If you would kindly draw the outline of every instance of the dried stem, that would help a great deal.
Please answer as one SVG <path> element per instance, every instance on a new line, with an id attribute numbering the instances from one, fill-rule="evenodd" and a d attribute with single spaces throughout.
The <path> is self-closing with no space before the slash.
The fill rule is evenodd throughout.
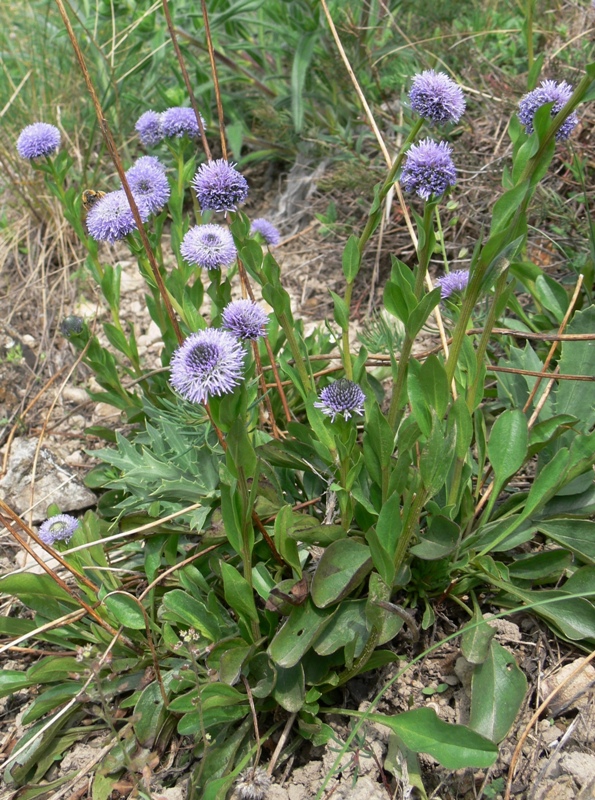
<path id="1" fill-rule="evenodd" d="M 134 197 L 131 190 L 116 146 L 107 121 L 104 116 L 102 108 L 93 84 L 82 53 L 62 0 L 55 0 L 70 39 L 90 96 L 93 103 L 100 128 L 108 151 L 120 178 L 124 190 L 155 280 L 179 344 L 183 342 L 184 338 L 182 334 L 168 293 L 152 250 Z"/>
<path id="2" fill-rule="evenodd" d="M 177 60 L 180 67 L 190 102 L 195 114 L 203 147 L 207 160 L 211 161 L 212 157 L 201 116 L 192 87 L 179 45 L 169 9 L 168 0 L 162 0 L 162 4 L 165 17 Z"/>
<path id="3" fill-rule="evenodd" d="M 228 160 L 227 148 L 225 136 L 225 124 L 220 90 L 214 49 L 211 34 L 206 4 L 206 0 L 201 0 L 201 6 L 205 28 L 205 32 L 211 67 L 211 74 L 213 79 L 216 101 L 219 124 L 222 154 L 224 159 Z"/>

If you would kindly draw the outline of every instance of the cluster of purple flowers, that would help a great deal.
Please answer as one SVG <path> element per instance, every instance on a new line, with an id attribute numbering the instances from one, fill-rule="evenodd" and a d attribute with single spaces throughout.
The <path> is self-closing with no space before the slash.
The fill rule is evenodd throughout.
<path id="1" fill-rule="evenodd" d="M 558 83 L 552 80 L 544 80 L 536 89 L 524 95 L 519 103 L 518 118 L 525 127 L 526 134 L 530 135 L 534 129 L 533 122 L 536 111 L 542 106 L 552 102 L 551 114 L 552 118 L 566 105 L 572 94 L 572 86 L 564 81 Z M 578 115 L 573 111 L 563 122 L 556 134 L 556 140 L 561 141 L 567 140 L 578 123 Z"/>
<path id="2" fill-rule="evenodd" d="M 265 243 L 269 246 L 275 246 L 279 244 L 281 240 L 281 236 L 279 230 L 268 220 L 264 218 L 256 218 L 251 224 L 250 232 L 252 235 L 257 234 L 261 236 Z"/>
<path id="3" fill-rule="evenodd" d="M 346 378 L 342 378 L 333 382 L 328 386 L 321 390 L 318 401 L 314 403 L 315 407 L 320 408 L 323 413 L 331 418 L 332 423 L 337 416 L 342 416 L 346 421 L 354 415 L 363 416 L 364 410 L 365 394 L 359 385 L 353 381 Z"/>
<path id="4" fill-rule="evenodd" d="M 200 129 L 193 109 L 186 107 L 171 107 L 160 113 L 150 110 L 142 114 L 136 123 L 135 128 L 144 147 L 151 147 L 157 145 L 165 138 L 181 138 L 185 135 L 189 138 L 198 138 L 200 134 Z M 207 128 L 202 116 L 200 117 L 203 129 Z"/>
<path id="5" fill-rule="evenodd" d="M 451 156 L 452 150 L 451 146 L 445 142 L 436 142 L 429 138 L 411 146 L 406 155 L 402 171 L 401 178 L 403 185 L 407 191 L 414 192 L 424 200 L 428 200 L 432 195 L 438 197 L 456 183 L 456 169 Z"/>
<path id="6" fill-rule="evenodd" d="M 46 544 L 51 546 L 57 541 L 63 541 L 68 542 L 72 537 L 79 526 L 79 522 L 77 518 L 67 514 L 59 514 L 51 517 L 42 523 L 39 529 L 39 538 Z"/>
<path id="7" fill-rule="evenodd" d="M 436 286 L 439 286 L 441 290 L 441 298 L 445 299 L 455 292 L 463 292 L 467 287 L 469 280 L 469 270 L 463 269 L 459 270 L 456 270 L 446 274 L 435 281 Z"/>
<path id="8" fill-rule="evenodd" d="M 61 140 L 61 135 L 58 128 L 48 123 L 38 122 L 26 126 L 21 132 L 16 142 L 17 151 L 22 158 L 30 160 L 42 157 L 47 157 L 53 155 L 60 146 Z"/>
<path id="9" fill-rule="evenodd" d="M 170 363 L 171 371 L 170 384 L 183 397 L 191 402 L 200 403 L 207 403 L 210 397 L 231 393 L 244 377 L 244 342 L 257 339 L 265 335 L 269 316 L 255 302 L 246 299 L 230 302 L 222 312 L 223 329 L 207 328 L 191 335 L 175 350 Z"/>
<path id="10" fill-rule="evenodd" d="M 181 256 L 189 263 L 208 270 L 212 270 L 231 265 L 237 257 L 237 250 L 231 233 L 227 227 L 215 224 L 204 224 L 192 227 L 185 235 L 180 247 Z"/>
<path id="11" fill-rule="evenodd" d="M 165 172 L 165 167 L 157 158 L 146 156 L 140 158 L 126 173 L 127 180 L 138 207 L 141 219 L 145 223 L 150 215 L 158 213 L 168 201 L 170 194 L 170 187 Z M 137 228 L 128 199 L 123 189 L 108 193 L 92 205 L 88 213 L 86 222 L 89 233 L 95 240 L 113 243 L 123 238 Z"/>
<path id="12" fill-rule="evenodd" d="M 414 76 L 409 96 L 412 109 L 421 117 L 437 125 L 444 124 L 449 122 L 458 123 L 465 110 L 466 104 L 462 90 L 448 75 L 431 70 L 427 70 Z"/>
<path id="13" fill-rule="evenodd" d="M 223 159 L 218 159 L 201 164 L 194 177 L 192 184 L 195 191 L 202 211 L 208 210 L 219 211 L 235 211 L 237 207 L 245 201 L 248 193 L 248 183 L 241 173 L 235 169 L 235 165 Z"/>

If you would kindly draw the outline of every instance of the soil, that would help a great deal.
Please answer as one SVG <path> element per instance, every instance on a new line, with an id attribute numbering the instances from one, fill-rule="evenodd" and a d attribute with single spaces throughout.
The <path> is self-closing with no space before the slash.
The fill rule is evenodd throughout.
<path id="1" fill-rule="evenodd" d="M 77 363 L 71 344 L 57 332 L 62 318 L 71 312 L 98 324 L 108 318 L 95 288 L 78 273 L 77 250 L 46 252 L 44 238 L 25 231 L 27 256 L 23 259 L 17 246 L 1 261 L 0 284 L 1 308 L 9 310 L 0 321 L 0 439 L 5 459 L 18 438 L 42 443 L 62 465 L 81 480 L 96 463 L 91 451 L 105 443 L 84 432 L 92 423 L 121 428 L 120 414 L 110 406 L 90 401 L 85 391 L 94 384 L 86 368 Z M 526 701 L 492 769 L 449 772 L 425 755 L 420 758 L 424 786 L 430 796 L 444 800 L 503 797 L 506 780 L 513 766 L 512 796 L 527 800 L 595 799 L 595 706 L 593 668 L 587 665 L 563 704 L 558 694 L 535 721 L 532 714 L 570 665 L 577 666 L 580 651 L 559 641 L 531 616 L 521 614 L 495 623 L 498 641 L 514 654 L 530 685 Z M 248 176 L 253 192 L 248 211 L 252 217 L 267 216 L 278 224 L 285 239 L 276 250 L 295 315 L 304 320 L 307 331 L 326 322 L 333 326 L 329 288 L 342 294 L 341 248 L 349 233 L 362 227 L 371 187 L 381 174 L 381 167 L 351 175 L 342 163 L 322 165 L 298 161 L 291 172 L 277 175 L 253 165 Z M 493 76 L 490 93 L 482 91 L 476 99 L 473 128 L 464 129 L 455 146 L 463 159 L 455 209 L 443 220 L 451 269 L 465 266 L 485 225 L 509 150 L 495 120 L 493 98 L 500 90 Z M 466 723 L 469 715 L 469 670 L 455 638 L 410 668 L 384 692 L 376 710 L 387 715 L 422 706 L 431 707 L 446 721 Z M 413 771 L 390 754 L 387 728 L 368 723 L 343 758 L 338 778 L 328 784 L 325 798 L 375 799 L 423 796 Z M 354 291 L 356 330 L 361 330 L 379 304 L 394 252 L 407 263 L 415 252 L 396 201 L 381 237 L 373 240 Z M 345 717 L 330 720 L 337 740 L 324 748 L 305 746 L 277 766 L 267 797 L 271 800 L 303 800 L 314 797 L 350 729 Z M 160 365 L 160 333 L 146 313 L 142 281 L 131 265 L 123 262 L 122 317 L 135 324 L 140 351 L 149 369 Z M 90 738 L 75 745 L 52 773 L 52 779 L 72 772 L 72 777 L 62 788 L 43 797 L 84 800 L 106 740 Z M 187 740 L 174 740 L 159 762 L 149 760 L 139 770 L 154 799 L 184 800 L 186 777 L 179 756 L 192 746 Z M 415 646 L 402 634 L 393 644 L 396 651 L 409 659 L 458 630 L 458 608 L 445 602 L 437 611 L 437 622 Z M 24 691 L 0 701 L 0 757 L 6 758 L 22 732 L 19 720 L 31 699 Z M 346 689 L 345 707 L 366 709 L 404 663 L 353 680 Z M 531 235 L 531 258 L 566 281 L 569 276 L 562 249 L 552 249 L 547 236 Z M 542 192 L 545 205 L 551 191 L 570 198 L 577 188 L 565 151 L 557 160 Z M 21 551 L 5 529 L 0 534 L 0 567 L 4 573 L 23 566 Z M 594 161 L 593 119 L 587 116 L 574 144 L 585 158 Z M 23 670 L 36 661 L 35 652 L 12 651 L 2 667 Z M 132 780 L 122 779 L 112 788 L 111 800 L 137 793 Z M 258 798 L 249 774 L 233 799 Z M 336 205 L 338 225 L 321 224 L 316 216 L 326 214 L 330 201 Z M 419 345 L 423 348 L 439 342 L 431 329 Z M 562 248 L 574 235 L 570 227 L 557 239 Z M 24 519 L 33 518 L 26 504 L 15 509 Z M 578 219 L 585 207 L 571 200 Z M 3 790 L 2 799 L 25 796 Z M 518 758 L 513 752 L 526 733 Z M 8 613 L 10 604 L 4 599 L 1 613 Z M 275 746 L 264 742 L 265 753 Z"/>

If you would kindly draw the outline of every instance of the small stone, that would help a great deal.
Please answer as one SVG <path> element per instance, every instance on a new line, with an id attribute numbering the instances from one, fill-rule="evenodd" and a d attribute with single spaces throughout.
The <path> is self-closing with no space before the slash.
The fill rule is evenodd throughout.
<path id="1" fill-rule="evenodd" d="M 78 405 L 86 402 L 90 398 L 84 388 L 70 386 L 66 386 L 62 392 L 62 397 L 64 401 Z"/>
<path id="2" fill-rule="evenodd" d="M 563 771 L 571 775 L 581 787 L 587 784 L 595 775 L 595 755 L 577 751 L 569 752 L 563 755 L 560 761 L 560 765 Z"/>
<path id="3" fill-rule="evenodd" d="M 587 664 L 576 676 L 562 686 L 561 685 L 569 675 L 577 669 L 586 659 L 580 658 L 563 667 L 555 673 L 544 679 L 542 683 L 542 696 L 547 697 L 556 687 L 561 686 L 560 691 L 552 699 L 548 705 L 549 712 L 556 716 L 569 709 L 586 709 L 591 700 L 589 691 L 595 681 L 595 669 L 591 664 Z"/>

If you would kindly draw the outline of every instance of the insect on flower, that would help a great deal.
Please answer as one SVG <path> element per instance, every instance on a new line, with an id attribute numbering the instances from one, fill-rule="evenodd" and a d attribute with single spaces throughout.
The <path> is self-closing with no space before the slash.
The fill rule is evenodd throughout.
<path id="1" fill-rule="evenodd" d="M 85 189 L 82 194 L 82 204 L 84 209 L 87 214 L 94 204 L 103 197 L 104 197 L 106 193 L 102 191 L 90 189 Z"/>

